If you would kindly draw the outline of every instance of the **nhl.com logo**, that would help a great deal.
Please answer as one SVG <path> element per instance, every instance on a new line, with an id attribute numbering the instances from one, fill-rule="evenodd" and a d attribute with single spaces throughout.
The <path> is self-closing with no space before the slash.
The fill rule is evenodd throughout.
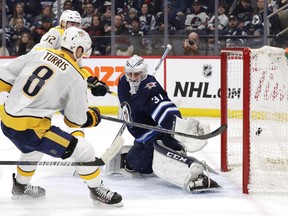
<path id="1" fill-rule="evenodd" d="M 205 77 L 209 77 L 212 76 L 212 65 L 210 64 L 207 64 L 203 65 L 203 74 Z"/>

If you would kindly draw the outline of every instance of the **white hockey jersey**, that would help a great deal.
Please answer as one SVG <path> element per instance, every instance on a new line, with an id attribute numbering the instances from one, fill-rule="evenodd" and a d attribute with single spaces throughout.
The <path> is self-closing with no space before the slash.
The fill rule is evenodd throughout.
<path id="1" fill-rule="evenodd" d="M 36 48 L 50 48 L 58 50 L 62 49 L 61 48 L 61 41 L 62 35 L 63 35 L 65 30 L 59 26 L 58 26 L 51 28 L 47 33 L 42 36 L 40 42 L 33 47 Z M 79 59 L 78 64 L 79 65 L 81 69 L 83 66 L 82 60 L 80 60 Z M 90 76 L 89 72 L 88 75 L 85 76 L 89 77 Z"/>
<path id="2" fill-rule="evenodd" d="M 37 48 L 27 54 L 14 59 L 5 64 L 0 67 L 0 78 L 13 86 L 7 99 L 4 106 L 4 112 L 1 117 L 3 122 L 7 126 L 16 130 L 37 129 L 48 129 L 51 125 L 51 121 L 52 115 L 57 111 L 64 110 L 65 118 L 72 124 L 68 126 L 80 127 L 87 121 L 87 117 L 86 113 L 88 109 L 87 98 L 87 83 L 78 65 L 68 55 L 63 52 L 52 49 L 43 49 Z"/>
<path id="3" fill-rule="evenodd" d="M 56 26 L 56 27 L 51 28 L 47 33 L 43 35 L 39 43 L 35 45 L 36 48 L 43 47 L 48 48 L 57 49 L 57 50 L 61 48 L 61 39 L 64 32 L 64 28 L 63 30 L 60 26 Z"/>

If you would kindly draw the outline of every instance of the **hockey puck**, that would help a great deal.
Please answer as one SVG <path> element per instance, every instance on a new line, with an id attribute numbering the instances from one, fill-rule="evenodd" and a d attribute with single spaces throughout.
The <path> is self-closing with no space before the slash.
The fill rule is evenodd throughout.
<path id="1" fill-rule="evenodd" d="M 256 132 L 256 134 L 258 137 L 261 133 L 263 131 L 261 127 L 259 127 Z"/>

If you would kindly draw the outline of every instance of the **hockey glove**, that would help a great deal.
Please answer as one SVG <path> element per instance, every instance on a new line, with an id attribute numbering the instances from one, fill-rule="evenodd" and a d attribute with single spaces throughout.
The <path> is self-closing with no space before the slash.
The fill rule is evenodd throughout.
<path id="1" fill-rule="evenodd" d="M 88 86 L 91 90 L 92 95 L 97 96 L 102 96 L 106 95 L 107 91 L 108 93 L 109 88 L 106 84 L 105 82 L 101 81 L 96 77 L 94 77 L 90 76 L 87 80 Z"/>
<path id="2" fill-rule="evenodd" d="M 87 112 L 87 120 L 85 124 L 81 126 L 83 127 L 82 128 L 88 127 L 92 127 L 96 126 L 101 122 L 101 118 L 100 111 L 97 107 L 90 107 L 88 111 Z"/>

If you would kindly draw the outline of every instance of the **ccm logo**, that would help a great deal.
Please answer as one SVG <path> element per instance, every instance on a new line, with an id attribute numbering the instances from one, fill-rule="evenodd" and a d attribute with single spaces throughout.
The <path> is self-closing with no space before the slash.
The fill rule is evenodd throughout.
<path id="1" fill-rule="evenodd" d="M 118 86 L 118 82 L 120 77 L 124 74 L 124 67 L 122 66 L 98 66 L 94 67 L 94 71 L 91 67 L 86 66 L 83 68 L 87 69 L 92 76 L 97 76 L 101 81 L 105 82 L 108 86 L 112 87 L 113 86 Z"/>
<path id="2" fill-rule="evenodd" d="M 167 155 L 169 157 L 184 163 L 187 161 L 187 158 L 185 158 L 181 156 L 171 152 L 167 152 L 166 156 Z"/>

